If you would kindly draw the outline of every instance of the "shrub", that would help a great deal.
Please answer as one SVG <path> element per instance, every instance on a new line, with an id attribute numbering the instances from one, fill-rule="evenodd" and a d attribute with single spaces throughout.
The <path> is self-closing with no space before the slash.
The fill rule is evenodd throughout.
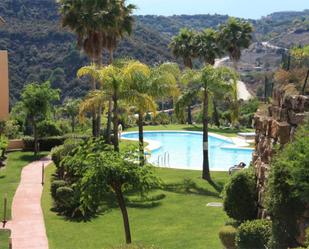
<path id="1" fill-rule="evenodd" d="M 224 191 L 224 209 L 229 217 L 241 222 L 243 221 L 255 219 L 257 214 L 257 196 L 256 183 L 255 176 L 252 170 L 242 170 L 244 171 L 238 172 L 231 177 L 229 181 L 225 186 Z"/>
<path id="2" fill-rule="evenodd" d="M 60 128 L 57 124 L 52 121 L 48 120 L 41 121 L 43 122 L 38 123 L 37 127 L 38 133 L 40 137 L 58 136 L 59 136 L 63 134 Z"/>
<path id="3" fill-rule="evenodd" d="M 88 136 L 58 136 L 54 137 L 39 138 L 40 150 L 43 151 L 49 151 L 53 148 L 57 146 L 63 145 L 66 140 L 70 138 L 85 140 L 86 140 L 90 137 Z M 31 137 L 24 137 L 23 140 L 25 146 L 25 150 L 30 151 L 32 151 L 34 148 L 34 139 Z"/>
<path id="4" fill-rule="evenodd" d="M 239 226 L 236 235 L 236 242 L 237 248 L 242 249 L 247 249 L 251 248 L 258 249 L 265 249 L 270 241 L 272 230 L 271 222 L 267 220 L 256 220 L 252 221 L 249 221 L 245 222 Z"/>
<path id="5" fill-rule="evenodd" d="M 160 113 L 156 116 L 154 117 L 153 122 L 154 124 L 159 125 L 166 125 L 170 123 L 170 118 L 168 114 L 163 112 Z"/>
<path id="6" fill-rule="evenodd" d="M 292 248 L 297 246 L 296 239 L 300 234 L 298 220 L 302 216 L 306 209 L 306 204 L 309 203 L 309 183 L 308 179 L 309 173 L 308 161 L 309 155 L 309 120 L 305 120 L 303 127 L 298 127 L 294 141 L 278 151 L 272 161 L 270 175 L 267 184 L 267 197 L 265 202 L 267 210 L 271 216 L 273 222 L 272 237 L 272 246 L 275 248 Z"/>
<path id="7" fill-rule="evenodd" d="M 5 137 L 6 135 L 9 139 L 13 139 L 18 138 L 20 129 L 20 126 L 19 126 L 17 121 L 15 120 L 8 120 L 7 122 L 6 120 L 4 131 Z"/>
<path id="8" fill-rule="evenodd" d="M 57 203 L 57 208 L 58 208 L 65 211 L 66 212 L 70 212 L 70 213 L 76 208 L 78 204 L 74 200 L 74 191 L 71 187 L 63 186 L 64 187 L 59 187 L 56 192 L 55 199 L 56 205 Z"/>
<path id="9" fill-rule="evenodd" d="M 2 136 L 0 136 L 0 167 L 4 165 L 3 161 L 6 159 L 5 155 L 8 145 L 8 139 L 6 137 Z"/>
<path id="10" fill-rule="evenodd" d="M 236 231 L 237 231 L 235 227 L 231 226 L 225 226 L 221 228 L 219 232 L 219 237 L 222 243 L 226 249 L 234 249 L 236 248 L 235 241 L 236 235 Z"/>
<path id="11" fill-rule="evenodd" d="M 56 195 L 58 188 L 63 187 L 66 185 L 65 181 L 61 180 L 56 180 L 52 182 L 51 185 L 51 194 L 54 199 L 56 199 Z"/>

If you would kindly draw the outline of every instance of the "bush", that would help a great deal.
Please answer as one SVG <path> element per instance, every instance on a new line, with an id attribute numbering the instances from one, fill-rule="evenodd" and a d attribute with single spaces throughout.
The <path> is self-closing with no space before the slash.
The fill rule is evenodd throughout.
<path id="1" fill-rule="evenodd" d="M 154 117 L 153 122 L 156 125 L 166 125 L 170 123 L 170 118 L 168 114 L 163 112 L 160 113 L 156 116 Z"/>
<path id="2" fill-rule="evenodd" d="M 2 136 L 0 136 L 0 167 L 3 166 L 4 166 L 3 160 L 4 161 L 6 159 L 5 155 L 8 145 L 8 139 L 6 137 Z"/>
<path id="3" fill-rule="evenodd" d="M 64 167 L 65 166 L 61 165 L 61 161 L 73 151 L 77 146 L 81 144 L 83 140 L 82 139 L 74 138 L 68 138 L 64 143 L 64 144 L 53 148 L 51 152 L 51 157 L 57 169 L 57 172 L 56 172 L 59 178 L 62 179 L 64 174 Z"/>
<path id="4" fill-rule="evenodd" d="M 273 223 L 272 236 L 272 246 L 275 248 L 293 248 L 297 246 L 296 239 L 300 234 L 298 221 L 306 210 L 306 206 L 309 202 L 309 183 L 308 179 L 309 173 L 308 161 L 309 155 L 309 120 L 305 120 L 304 125 L 298 128 L 293 142 L 285 146 L 282 150 L 278 150 L 275 157 L 272 160 L 270 174 L 267 183 L 266 207 L 269 214 L 271 215 Z"/>
<path id="5" fill-rule="evenodd" d="M 51 185 L 51 196 L 55 199 L 56 199 L 56 195 L 58 188 L 66 186 L 66 185 L 65 181 L 61 180 L 56 180 L 52 182 Z"/>
<path id="6" fill-rule="evenodd" d="M 3 131 L 5 135 L 6 136 L 10 139 L 14 139 L 18 138 L 20 129 L 20 126 L 19 126 L 17 121 L 15 120 L 7 120 L 5 124 L 4 131 Z"/>
<path id="7" fill-rule="evenodd" d="M 252 170 L 242 170 L 244 171 L 238 172 L 231 177 L 229 181 L 225 186 L 224 191 L 224 209 L 229 217 L 241 222 L 248 220 L 252 220 L 256 218 L 257 212 L 257 198 L 256 181 L 255 176 Z"/>
<path id="8" fill-rule="evenodd" d="M 41 121 L 43 122 L 38 123 L 37 127 L 38 133 L 40 137 L 58 136 L 59 136 L 63 134 L 60 128 L 57 124 L 52 121 L 48 120 Z"/>
<path id="9" fill-rule="evenodd" d="M 219 232 L 219 237 L 222 243 L 226 249 L 234 249 L 236 248 L 235 241 L 236 235 L 236 231 L 237 231 L 235 227 L 231 226 L 225 226 L 221 228 Z"/>
<path id="10" fill-rule="evenodd" d="M 71 213 L 76 208 L 78 204 L 74 200 L 74 191 L 71 187 L 63 186 L 64 187 L 59 187 L 56 192 L 55 199 L 54 199 L 58 208 L 66 212 L 70 212 Z"/>
<path id="11" fill-rule="evenodd" d="M 40 150 L 41 151 L 49 151 L 53 148 L 57 146 L 63 145 L 66 140 L 70 138 L 85 140 L 89 138 L 89 136 L 55 136 L 57 137 L 53 137 L 39 138 Z M 28 151 L 33 151 L 34 147 L 34 139 L 31 137 L 24 137 L 23 140 L 25 146 L 25 150 Z"/>
<path id="12" fill-rule="evenodd" d="M 258 249 L 263 249 L 267 248 L 268 245 L 271 237 L 272 229 L 271 222 L 267 220 L 256 220 L 252 221 L 248 221 L 244 223 L 239 226 L 236 235 L 236 242 L 237 248 L 242 249 L 247 249 L 251 248 Z"/>

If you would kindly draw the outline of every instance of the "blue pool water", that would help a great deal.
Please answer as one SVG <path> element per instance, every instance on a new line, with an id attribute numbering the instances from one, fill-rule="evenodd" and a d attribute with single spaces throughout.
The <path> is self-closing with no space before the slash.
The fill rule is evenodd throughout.
<path id="1" fill-rule="evenodd" d="M 148 160 L 151 163 L 159 166 L 184 169 L 202 170 L 203 154 L 202 147 L 203 149 L 202 133 L 198 132 L 144 132 L 144 139 L 150 141 L 150 146 L 154 147 Z M 251 161 L 252 157 L 252 149 L 246 148 L 237 148 L 233 142 L 229 138 L 224 139 L 209 135 L 209 153 L 210 169 L 213 171 L 227 171 L 232 166 L 241 162 L 245 162 L 248 166 Z M 137 131 L 132 133 L 127 133 L 122 135 L 122 138 L 127 139 L 138 139 L 138 135 Z"/>

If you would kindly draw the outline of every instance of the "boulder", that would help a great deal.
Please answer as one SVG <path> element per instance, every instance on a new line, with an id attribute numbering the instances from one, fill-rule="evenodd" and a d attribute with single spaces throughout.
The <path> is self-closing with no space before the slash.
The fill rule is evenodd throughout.
<path id="1" fill-rule="evenodd" d="M 280 144 L 284 145 L 285 144 L 289 142 L 290 140 L 290 133 L 291 127 L 289 123 L 285 122 L 279 122 L 277 123 L 278 127 L 278 133 Z"/>

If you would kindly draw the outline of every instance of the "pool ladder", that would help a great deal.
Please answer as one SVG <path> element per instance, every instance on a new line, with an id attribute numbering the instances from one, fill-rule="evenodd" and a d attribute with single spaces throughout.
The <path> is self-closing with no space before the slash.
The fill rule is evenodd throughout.
<path id="1" fill-rule="evenodd" d="M 162 154 L 158 156 L 157 162 L 157 166 L 161 167 L 165 167 L 170 166 L 170 156 L 169 152 L 165 152 L 162 156 Z"/>

